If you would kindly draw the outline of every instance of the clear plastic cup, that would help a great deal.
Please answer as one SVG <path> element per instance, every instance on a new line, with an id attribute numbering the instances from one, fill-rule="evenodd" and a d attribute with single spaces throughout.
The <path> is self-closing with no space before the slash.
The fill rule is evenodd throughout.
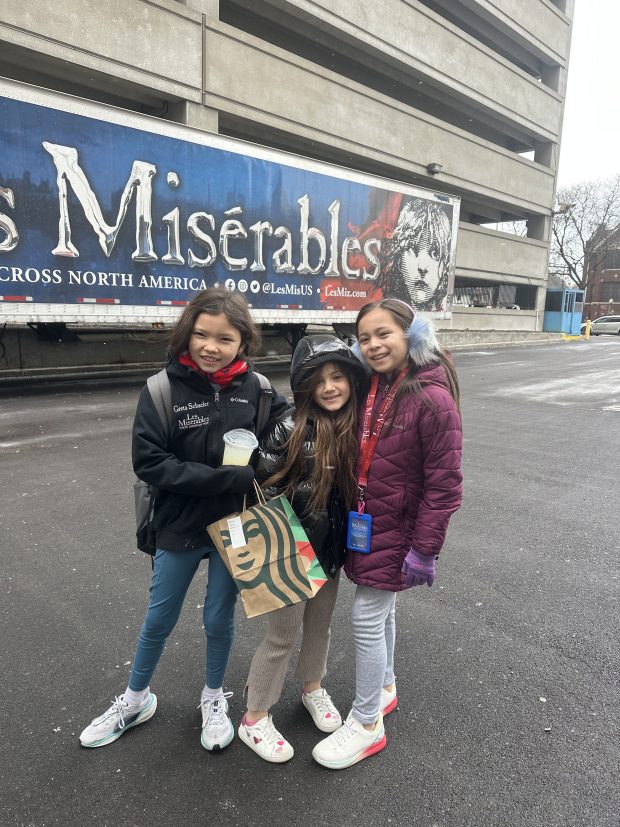
<path id="1" fill-rule="evenodd" d="M 258 441 L 255 436 L 251 431 L 244 429 L 234 429 L 224 434 L 223 438 L 225 445 L 223 459 L 223 465 L 232 465 L 243 466 L 249 463 L 252 453 L 258 446 Z"/>

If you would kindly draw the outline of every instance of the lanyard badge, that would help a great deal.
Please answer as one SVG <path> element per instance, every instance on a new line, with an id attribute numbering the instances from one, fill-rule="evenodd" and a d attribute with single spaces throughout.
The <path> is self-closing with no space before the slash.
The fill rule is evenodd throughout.
<path id="1" fill-rule="evenodd" d="M 371 549 L 371 538 L 372 516 L 365 513 L 365 506 L 364 495 L 368 480 L 368 474 L 371 462 L 382 430 L 385 423 L 387 413 L 393 402 L 400 385 L 409 371 L 406 367 L 399 374 L 396 380 L 388 392 L 380 408 L 373 428 L 371 428 L 372 414 L 378 388 L 379 377 L 376 373 L 372 378 L 370 391 L 368 395 L 364 417 L 360 454 L 358 488 L 358 510 L 349 512 L 347 528 L 347 550 L 365 553 L 369 553 Z"/>
<path id="2" fill-rule="evenodd" d="M 350 511 L 348 515 L 347 534 L 347 547 L 349 551 L 365 553 L 369 553 L 371 549 L 371 537 L 372 515 Z"/>

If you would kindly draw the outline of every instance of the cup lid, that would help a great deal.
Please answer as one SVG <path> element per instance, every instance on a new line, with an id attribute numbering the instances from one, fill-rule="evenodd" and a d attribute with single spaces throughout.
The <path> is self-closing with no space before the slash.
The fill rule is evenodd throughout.
<path id="1" fill-rule="evenodd" d="M 233 429 L 223 435 L 224 442 L 239 447 L 255 449 L 258 445 L 258 441 L 254 433 L 246 429 Z"/>

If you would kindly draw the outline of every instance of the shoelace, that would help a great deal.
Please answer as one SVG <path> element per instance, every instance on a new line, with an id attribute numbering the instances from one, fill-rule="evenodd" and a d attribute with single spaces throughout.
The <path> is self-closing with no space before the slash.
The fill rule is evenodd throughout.
<path id="1" fill-rule="evenodd" d="M 203 720 L 203 728 L 212 723 L 216 724 L 222 724 L 227 711 L 227 699 L 233 696 L 233 692 L 226 692 L 219 696 L 213 699 L 202 699 L 198 708 L 202 710 Z"/>
<path id="2" fill-rule="evenodd" d="M 312 698 L 314 703 L 318 709 L 320 713 L 324 714 L 326 711 L 336 716 L 337 711 L 330 697 L 326 693 Z"/>
<path id="3" fill-rule="evenodd" d="M 100 724 L 113 715 L 118 714 L 121 726 L 125 725 L 124 716 L 130 707 L 128 703 L 116 695 L 111 706 L 107 711 L 92 723 Z"/>
<path id="4" fill-rule="evenodd" d="M 352 721 L 346 720 L 340 728 L 333 733 L 330 737 L 332 739 L 340 746 L 344 744 L 355 735 L 355 731 L 352 726 Z"/>
<path id="5" fill-rule="evenodd" d="M 271 746 L 278 741 L 283 741 L 285 740 L 275 727 L 272 722 L 271 716 L 269 716 L 263 720 L 267 722 L 265 723 L 261 721 L 254 725 L 260 727 L 261 736 L 267 745 Z"/>

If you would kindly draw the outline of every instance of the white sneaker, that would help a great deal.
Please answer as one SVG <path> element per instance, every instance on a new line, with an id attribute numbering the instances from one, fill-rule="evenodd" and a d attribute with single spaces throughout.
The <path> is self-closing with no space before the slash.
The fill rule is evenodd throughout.
<path id="1" fill-rule="evenodd" d="M 317 744 L 312 753 L 314 759 L 321 765 L 331 769 L 343 769 L 363 760 L 384 749 L 386 745 L 386 737 L 382 718 L 380 717 L 374 729 L 369 731 L 350 714 L 342 726 L 328 737 Z"/>
<path id="2" fill-rule="evenodd" d="M 238 734 L 241 740 L 267 762 L 282 763 L 291 759 L 294 754 L 294 749 L 274 726 L 271 714 L 253 724 L 245 723 L 245 717 L 238 728 Z"/>
<path id="3" fill-rule="evenodd" d="M 226 747 L 232 740 L 234 736 L 233 724 L 228 716 L 228 698 L 232 696 L 233 692 L 225 692 L 213 699 L 202 699 L 199 707 L 202 712 L 202 723 L 201 744 L 207 751 L 218 751 Z"/>
<path id="4" fill-rule="evenodd" d="M 310 693 L 302 693 L 302 703 L 309 712 L 314 722 L 318 729 L 324 732 L 333 732 L 342 725 L 342 719 L 340 714 L 334 705 L 330 697 L 324 688 L 320 688 Z"/>
<path id="5" fill-rule="evenodd" d="M 384 687 L 381 689 L 381 714 L 385 716 L 395 709 L 398 704 L 398 699 L 397 695 L 396 684 L 393 684 L 393 691 L 389 691 Z"/>
<path id="6" fill-rule="evenodd" d="M 106 745 L 118 739 L 126 730 L 149 720 L 155 713 L 157 706 L 157 697 L 150 692 L 144 702 L 138 705 L 129 705 L 124 699 L 124 695 L 115 698 L 110 708 L 100 716 L 92 721 L 90 725 L 83 730 L 79 737 L 82 746 L 92 748 Z"/>

